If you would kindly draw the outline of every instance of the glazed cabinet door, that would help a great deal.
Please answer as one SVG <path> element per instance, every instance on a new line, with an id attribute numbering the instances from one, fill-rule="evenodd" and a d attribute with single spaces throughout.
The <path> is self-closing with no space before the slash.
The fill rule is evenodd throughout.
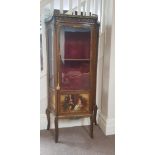
<path id="1" fill-rule="evenodd" d="M 72 115 L 77 114 L 90 113 L 91 105 L 91 93 L 92 83 L 91 79 L 92 65 L 91 58 L 92 60 L 92 39 L 91 34 L 92 36 L 91 27 L 89 26 L 79 25 L 73 26 L 75 25 L 60 25 L 58 30 L 59 50 L 59 71 L 60 91 L 59 112 L 59 114 L 66 115 L 64 114 Z"/>

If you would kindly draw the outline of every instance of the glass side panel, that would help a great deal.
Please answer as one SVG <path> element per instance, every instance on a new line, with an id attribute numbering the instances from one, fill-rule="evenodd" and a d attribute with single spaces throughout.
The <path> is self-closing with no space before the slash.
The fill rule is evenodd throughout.
<path id="1" fill-rule="evenodd" d="M 88 90 L 90 86 L 90 41 L 91 33 L 89 28 L 76 28 L 66 27 L 64 26 L 61 31 L 60 34 L 60 44 L 61 64 L 61 89 L 64 90 Z"/>
<path id="2" fill-rule="evenodd" d="M 53 40 L 53 33 L 52 29 L 49 29 L 48 32 L 48 38 L 47 36 L 48 42 L 48 64 L 49 70 L 48 68 L 49 72 L 49 76 L 50 80 L 49 78 L 49 84 L 51 88 L 54 88 L 54 49 L 53 45 L 54 47 Z"/>

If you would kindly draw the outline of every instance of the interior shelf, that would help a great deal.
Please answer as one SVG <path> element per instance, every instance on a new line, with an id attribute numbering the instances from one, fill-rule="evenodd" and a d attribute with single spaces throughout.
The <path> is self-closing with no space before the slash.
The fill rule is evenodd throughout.
<path id="1" fill-rule="evenodd" d="M 62 59 L 64 62 L 64 60 L 67 61 L 90 61 L 90 59 Z"/>

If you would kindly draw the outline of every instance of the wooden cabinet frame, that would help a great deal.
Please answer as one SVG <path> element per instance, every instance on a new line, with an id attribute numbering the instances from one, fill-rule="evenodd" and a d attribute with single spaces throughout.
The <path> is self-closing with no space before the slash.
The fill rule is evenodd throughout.
<path id="1" fill-rule="evenodd" d="M 55 116 L 55 142 L 58 142 L 58 119 L 62 118 L 85 117 L 90 117 L 90 135 L 93 139 L 93 123 L 95 122 L 96 125 L 96 114 L 97 110 L 96 101 L 96 84 L 97 62 L 98 42 L 99 24 L 97 21 L 97 16 L 88 16 L 70 15 L 60 14 L 60 12 L 56 11 L 53 16 L 48 19 L 45 20 L 46 26 L 46 37 L 47 45 L 48 67 L 48 104 L 46 112 L 48 122 L 47 129 L 50 129 L 50 113 L 53 112 Z M 89 66 L 90 70 L 88 75 L 90 83 L 90 85 L 89 89 L 85 90 L 86 89 L 76 90 L 62 90 L 62 80 L 60 74 L 61 73 L 62 73 L 61 63 L 60 44 L 60 32 L 63 26 L 75 28 L 86 28 L 90 30 L 90 57 L 88 61 Z M 67 99 L 65 98 L 70 97 L 78 98 L 78 101 L 82 102 L 82 98 L 85 101 L 89 108 L 90 109 L 88 109 L 84 111 L 74 111 L 68 110 L 70 111 L 65 112 L 61 109 L 62 107 L 62 99 Z M 51 69 L 54 69 L 52 70 L 53 74 L 51 78 L 51 74 Z M 51 64 L 51 63 L 55 66 L 51 68 Z M 51 57 L 51 53 L 53 57 L 52 59 Z M 88 95 L 88 101 L 87 98 L 87 93 Z M 53 32 L 53 37 L 51 35 Z M 51 40 L 52 39 L 52 42 L 50 42 Z M 55 81 L 50 81 L 53 80 Z M 52 87 L 51 85 L 52 82 Z"/>

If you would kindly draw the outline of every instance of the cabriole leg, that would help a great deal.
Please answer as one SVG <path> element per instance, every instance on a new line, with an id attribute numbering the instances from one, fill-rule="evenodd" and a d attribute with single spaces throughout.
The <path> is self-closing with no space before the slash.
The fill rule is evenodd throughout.
<path id="1" fill-rule="evenodd" d="M 55 120 L 55 141 L 57 144 L 58 140 L 58 117 L 56 115 Z"/>
<path id="2" fill-rule="evenodd" d="M 95 105 L 94 110 L 94 122 L 96 126 L 97 124 L 96 118 L 97 112 L 97 108 L 98 110 L 97 105 Z"/>
<path id="3" fill-rule="evenodd" d="M 90 116 L 90 137 L 93 138 L 93 116 L 94 115 Z"/>
<path id="4" fill-rule="evenodd" d="M 51 129 L 50 128 L 50 111 L 47 107 L 46 111 L 47 119 L 47 130 Z"/>

